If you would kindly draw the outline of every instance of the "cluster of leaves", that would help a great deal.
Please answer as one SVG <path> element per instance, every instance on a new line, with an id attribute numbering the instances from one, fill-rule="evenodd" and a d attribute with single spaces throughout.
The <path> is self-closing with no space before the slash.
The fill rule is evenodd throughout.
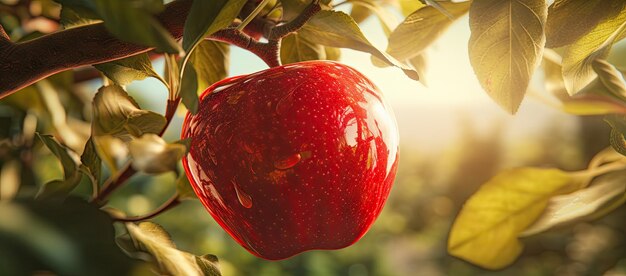
<path id="1" fill-rule="evenodd" d="M 626 185 L 620 172 L 625 169 L 624 111 L 626 91 L 626 84 L 619 69 L 606 61 L 612 46 L 625 37 L 626 5 L 623 1 L 585 1 L 557 0 L 549 6 L 544 0 L 508 1 L 474 1 L 459 3 L 439 3 L 446 12 L 440 12 L 433 6 L 422 6 L 408 16 L 389 36 L 388 52 L 399 60 L 406 61 L 419 68 L 423 61 L 424 49 L 456 18 L 468 12 L 471 35 L 469 42 L 469 57 L 479 82 L 490 97 L 508 112 L 515 113 L 523 99 L 536 69 L 542 64 L 547 90 L 559 100 L 564 111 L 579 115 L 607 115 L 606 120 L 613 128 L 610 140 L 618 154 L 611 150 L 599 153 L 586 171 L 569 173 L 554 169 L 522 168 L 503 171 L 486 183 L 469 199 L 452 227 L 448 243 L 450 254 L 489 269 L 500 269 L 512 263 L 521 253 L 523 245 L 518 239 L 577 221 L 593 219 L 622 205 L 626 200 Z"/>
<path id="2" fill-rule="evenodd" d="M 468 13 L 471 36 L 468 44 L 470 60 L 479 82 L 489 96 L 505 110 L 513 114 L 517 111 L 528 89 L 531 79 L 540 65 L 544 76 L 547 90 L 560 102 L 559 106 L 563 111 L 578 115 L 606 115 L 605 119 L 613 129 L 610 139 L 613 148 L 598 154 L 586 171 L 569 173 L 554 169 L 524 168 L 502 171 L 471 197 L 455 222 L 449 238 L 448 249 L 451 254 L 486 268 L 499 269 L 511 264 L 520 254 L 523 246 L 518 239 L 578 221 L 594 219 L 622 205 L 626 200 L 626 183 L 619 171 L 626 169 L 623 155 L 626 155 L 626 120 L 624 116 L 626 104 L 626 85 L 621 70 L 606 61 L 613 45 L 626 37 L 626 3 L 618 0 L 594 0 L 590 1 L 558 0 L 549 5 L 543 0 L 513 1 L 467 1 L 461 2 L 353 0 L 351 15 L 357 23 L 373 15 L 378 18 L 389 40 L 386 52 L 399 61 L 410 64 L 417 72 L 423 73 L 426 69 L 426 50 L 452 23 Z M 390 5 L 399 6 L 406 17 L 399 25 L 386 8 Z M 379 60 L 373 58 L 374 65 L 385 66 Z"/>

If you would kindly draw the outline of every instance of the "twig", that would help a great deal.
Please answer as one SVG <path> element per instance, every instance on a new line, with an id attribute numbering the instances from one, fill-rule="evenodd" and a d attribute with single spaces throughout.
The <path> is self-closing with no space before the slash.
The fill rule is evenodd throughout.
<path id="1" fill-rule="evenodd" d="M 99 194 L 90 201 L 99 205 L 104 205 L 109 195 L 119 187 L 137 172 L 137 171 L 133 169 L 130 162 L 121 169 L 119 174 L 115 177 L 111 177 L 105 181 Z"/>
<path id="2" fill-rule="evenodd" d="M 318 12 L 321 10 L 321 7 L 318 0 L 313 0 L 311 4 L 304 9 L 300 15 L 291 21 L 277 26 L 272 29 L 268 37 L 269 41 L 275 40 L 279 40 L 303 27 L 306 22 Z"/>
<path id="3" fill-rule="evenodd" d="M 113 216 L 114 221 L 127 222 L 135 222 L 150 219 L 176 206 L 181 203 L 178 193 L 177 193 L 169 199 L 163 204 L 159 207 L 150 213 L 143 215 L 139 216 L 127 217 L 123 217 Z"/>

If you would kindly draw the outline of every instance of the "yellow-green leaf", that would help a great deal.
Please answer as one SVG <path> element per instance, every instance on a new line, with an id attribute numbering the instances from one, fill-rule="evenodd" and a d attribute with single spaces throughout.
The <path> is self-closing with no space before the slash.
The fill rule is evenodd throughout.
<path id="1" fill-rule="evenodd" d="M 183 48 L 189 55 L 193 50 L 206 36 L 210 35 L 219 30 L 228 27 L 233 21 L 239 13 L 243 6 L 248 1 L 244 0 L 212 0 L 210 1 L 205 0 L 201 1 L 193 1 L 189 14 L 186 19 L 184 27 L 183 42 Z"/>
<path id="2" fill-rule="evenodd" d="M 351 7 L 350 15 L 354 20 L 355 22 L 360 23 L 372 15 L 372 10 L 367 7 L 363 5 L 353 4 L 352 9 Z"/>
<path id="3" fill-rule="evenodd" d="M 120 39 L 137 44 L 142 45 L 156 47 L 161 50 L 168 53 L 178 53 L 182 50 L 177 41 L 172 36 L 161 24 L 154 15 L 163 10 L 164 6 L 162 1 L 146 0 L 139 1 L 117 0 L 58 0 L 63 6 L 70 7 L 76 13 L 72 16 L 85 17 L 84 11 L 88 12 L 86 18 L 96 17 L 103 20 L 107 30 Z M 70 20 L 75 22 L 78 18 L 75 17 Z M 79 10 L 81 14 L 76 14 Z M 66 13 L 66 22 L 68 17 Z"/>
<path id="4" fill-rule="evenodd" d="M 153 77 L 162 82 L 166 83 L 154 70 L 150 59 L 147 53 L 145 53 L 118 60 L 96 65 L 93 66 L 104 73 L 106 77 L 110 79 L 118 85 L 125 85 L 130 83 L 135 80 L 142 80 L 148 77 Z"/>
<path id="5" fill-rule="evenodd" d="M 378 49 L 371 44 L 363 34 L 358 26 L 350 16 L 342 12 L 336 11 L 328 11 L 324 10 L 317 13 L 299 32 L 305 37 L 314 39 L 318 43 L 326 46 L 352 49 L 369 53 L 387 63 L 401 69 L 409 77 L 415 80 L 420 80 L 417 72 L 405 65 L 386 53 Z"/>
<path id="6" fill-rule="evenodd" d="M 593 71 L 591 64 L 595 59 L 605 59 L 608 55 L 613 44 L 623 38 L 626 34 L 626 8 L 623 8 L 617 16 L 602 20 L 586 35 L 577 40 L 567 48 L 563 56 L 563 75 L 567 90 L 570 95 L 576 94 L 593 80 L 596 75 Z"/>
<path id="7" fill-rule="evenodd" d="M 398 0 L 400 7 L 400 9 L 404 17 L 406 17 L 412 13 L 425 6 L 425 4 L 419 1 L 413 0 Z"/>
<path id="8" fill-rule="evenodd" d="M 200 257 L 177 249 L 169 235 L 160 225 L 149 222 L 143 222 L 138 225 L 129 223 L 125 225 L 133 242 L 132 246 L 127 240 L 124 244 L 132 248 L 126 248 L 127 251 L 134 249 L 141 252 L 146 252 L 152 256 L 155 264 L 161 273 L 169 275 L 187 275 L 192 276 L 197 275 L 214 276 L 221 275 L 218 265 L 217 258 L 213 256 L 209 257 Z"/>
<path id="9" fill-rule="evenodd" d="M 520 236 L 528 236 L 543 232 L 557 226 L 568 224 L 586 219 L 593 215 L 596 211 L 600 210 L 610 202 L 620 196 L 626 193 L 626 174 L 623 172 L 617 172 L 598 177 L 589 188 L 584 189 L 568 194 L 556 196 L 550 199 L 548 206 L 539 219 L 530 227 L 525 230 Z"/>
<path id="10" fill-rule="evenodd" d="M 176 189 L 181 200 L 193 199 L 197 199 L 197 197 L 186 175 L 187 174 L 181 174 L 177 180 L 176 183 Z"/>
<path id="11" fill-rule="evenodd" d="M 481 85 L 491 98 L 495 100 L 502 108 L 511 113 L 515 113 L 524 97 L 531 77 L 540 60 L 545 42 L 544 26 L 548 9 L 544 0 L 483 0 L 481 1 L 473 1 L 470 7 L 470 23 L 471 35 L 469 43 L 469 49 L 470 61 Z"/>
<path id="12" fill-rule="evenodd" d="M 280 55 L 282 63 L 286 64 L 310 60 L 318 60 L 326 58 L 326 51 L 324 46 L 315 43 L 298 33 L 293 33 L 282 39 L 280 50 Z"/>
<path id="13" fill-rule="evenodd" d="M 362 22 L 365 19 L 372 13 L 375 14 L 378 19 L 385 34 L 388 36 L 391 34 L 392 30 L 398 23 L 395 16 L 390 11 L 385 8 L 384 4 L 377 1 L 371 0 L 349 0 L 353 5 L 350 16 L 358 23 Z M 367 12 L 363 11 L 364 8 Z"/>
<path id="14" fill-rule="evenodd" d="M 518 235 L 533 223 L 542 213 L 546 207 L 550 198 L 556 195 L 570 192 L 580 188 L 581 182 L 567 173 L 556 169 L 518 168 L 501 172 L 487 182 L 466 202 L 452 227 L 448 242 L 448 250 L 450 254 L 485 268 L 492 269 L 500 269 L 512 263 L 522 251 L 523 245 L 518 239 Z"/>
<path id="15" fill-rule="evenodd" d="M 548 16 L 546 24 L 546 47 L 555 48 L 569 45 L 588 33 L 601 21 L 617 15 L 626 3 L 622 0 L 587 0 L 583 1 L 577 0 L 557 0 L 548 8 Z"/>
<path id="16" fill-rule="evenodd" d="M 329 60 L 339 61 L 340 57 L 341 57 L 341 50 L 338 48 L 325 46 L 326 59 Z"/>
<path id="17" fill-rule="evenodd" d="M 93 136 L 92 139 L 96 151 L 98 155 L 111 171 L 113 174 L 117 173 L 121 164 L 127 159 L 128 155 L 128 148 L 126 144 L 121 139 L 108 135 L 104 135 L 102 136 Z"/>
<path id="18" fill-rule="evenodd" d="M 98 91 L 93 100 L 93 114 L 92 131 L 95 136 L 110 135 L 128 142 L 133 136 L 137 137 L 147 133 L 159 133 L 163 128 L 166 121 L 164 117 L 154 112 L 140 109 L 138 104 L 127 94 L 121 86 L 116 85 L 102 86 Z"/>
<path id="19" fill-rule="evenodd" d="M 228 73 L 230 46 L 225 43 L 214 41 L 206 40 L 199 43 L 195 50 L 192 53 L 189 61 L 194 65 L 196 71 L 198 86 L 197 92 L 200 93 L 214 83 L 226 77 Z"/>
<path id="20" fill-rule="evenodd" d="M 389 44 L 387 50 L 388 53 L 400 60 L 410 59 L 418 55 L 434 41 L 457 19 L 463 15 L 469 10 L 470 2 L 461 2 L 459 3 L 446 2 L 439 4 L 444 8 L 454 17 L 450 18 L 432 6 L 424 6 L 408 16 L 392 33 L 389 38 Z"/>
<path id="21" fill-rule="evenodd" d="M 129 146 L 129 151 L 132 158 L 133 158 L 132 165 L 134 169 L 142 172 L 154 174 L 162 173 L 176 170 L 178 162 L 187 151 L 185 145 L 176 143 L 170 144 L 166 143 L 161 137 L 155 134 L 145 134 L 137 139 L 130 141 Z"/>
<path id="22" fill-rule="evenodd" d="M 185 106 L 192 114 L 196 114 L 198 110 L 198 104 L 199 100 L 197 90 L 198 92 L 198 85 L 197 74 L 194 66 L 192 62 L 188 62 L 184 67 L 184 71 L 180 86 L 180 90 L 179 94 L 182 99 L 182 102 Z"/>

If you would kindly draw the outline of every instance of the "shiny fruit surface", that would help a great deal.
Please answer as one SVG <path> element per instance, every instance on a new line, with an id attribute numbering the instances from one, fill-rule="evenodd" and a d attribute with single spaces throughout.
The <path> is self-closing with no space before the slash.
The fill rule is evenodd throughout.
<path id="1" fill-rule="evenodd" d="M 199 199 L 218 223 L 240 244 L 253 254 L 269 260 L 284 259 L 304 251 L 315 249 L 338 249 L 351 245 L 363 236 L 380 213 L 389 194 L 396 173 L 398 161 L 398 132 L 394 116 L 376 86 L 356 70 L 340 63 L 325 61 L 310 61 L 275 67 L 253 74 L 226 79 L 211 86 L 201 95 L 198 114 L 186 114 L 181 138 L 191 138 L 189 154 L 182 159 L 188 177 Z"/>

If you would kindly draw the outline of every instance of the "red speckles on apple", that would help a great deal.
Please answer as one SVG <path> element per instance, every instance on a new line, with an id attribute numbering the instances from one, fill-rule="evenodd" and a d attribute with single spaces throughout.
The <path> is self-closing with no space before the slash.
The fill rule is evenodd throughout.
<path id="1" fill-rule="evenodd" d="M 398 135 L 395 120 L 375 86 L 357 71 L 339 63 L 314 61 L 273 68 L 250 75 L 227 79 L 210 87 L 201 97 L 198 114 L 186 116 L 182 137 L 191 139 L 191 151 L 183 160 L 187 174 L 199 198 L 219 224 L 238 242 L 255 255 L 269 259 L 282 259 L 310 249 L 338 249 L 356 242 L 368 229 L 380 212 L 390 190 L 397 166 Z"/>

